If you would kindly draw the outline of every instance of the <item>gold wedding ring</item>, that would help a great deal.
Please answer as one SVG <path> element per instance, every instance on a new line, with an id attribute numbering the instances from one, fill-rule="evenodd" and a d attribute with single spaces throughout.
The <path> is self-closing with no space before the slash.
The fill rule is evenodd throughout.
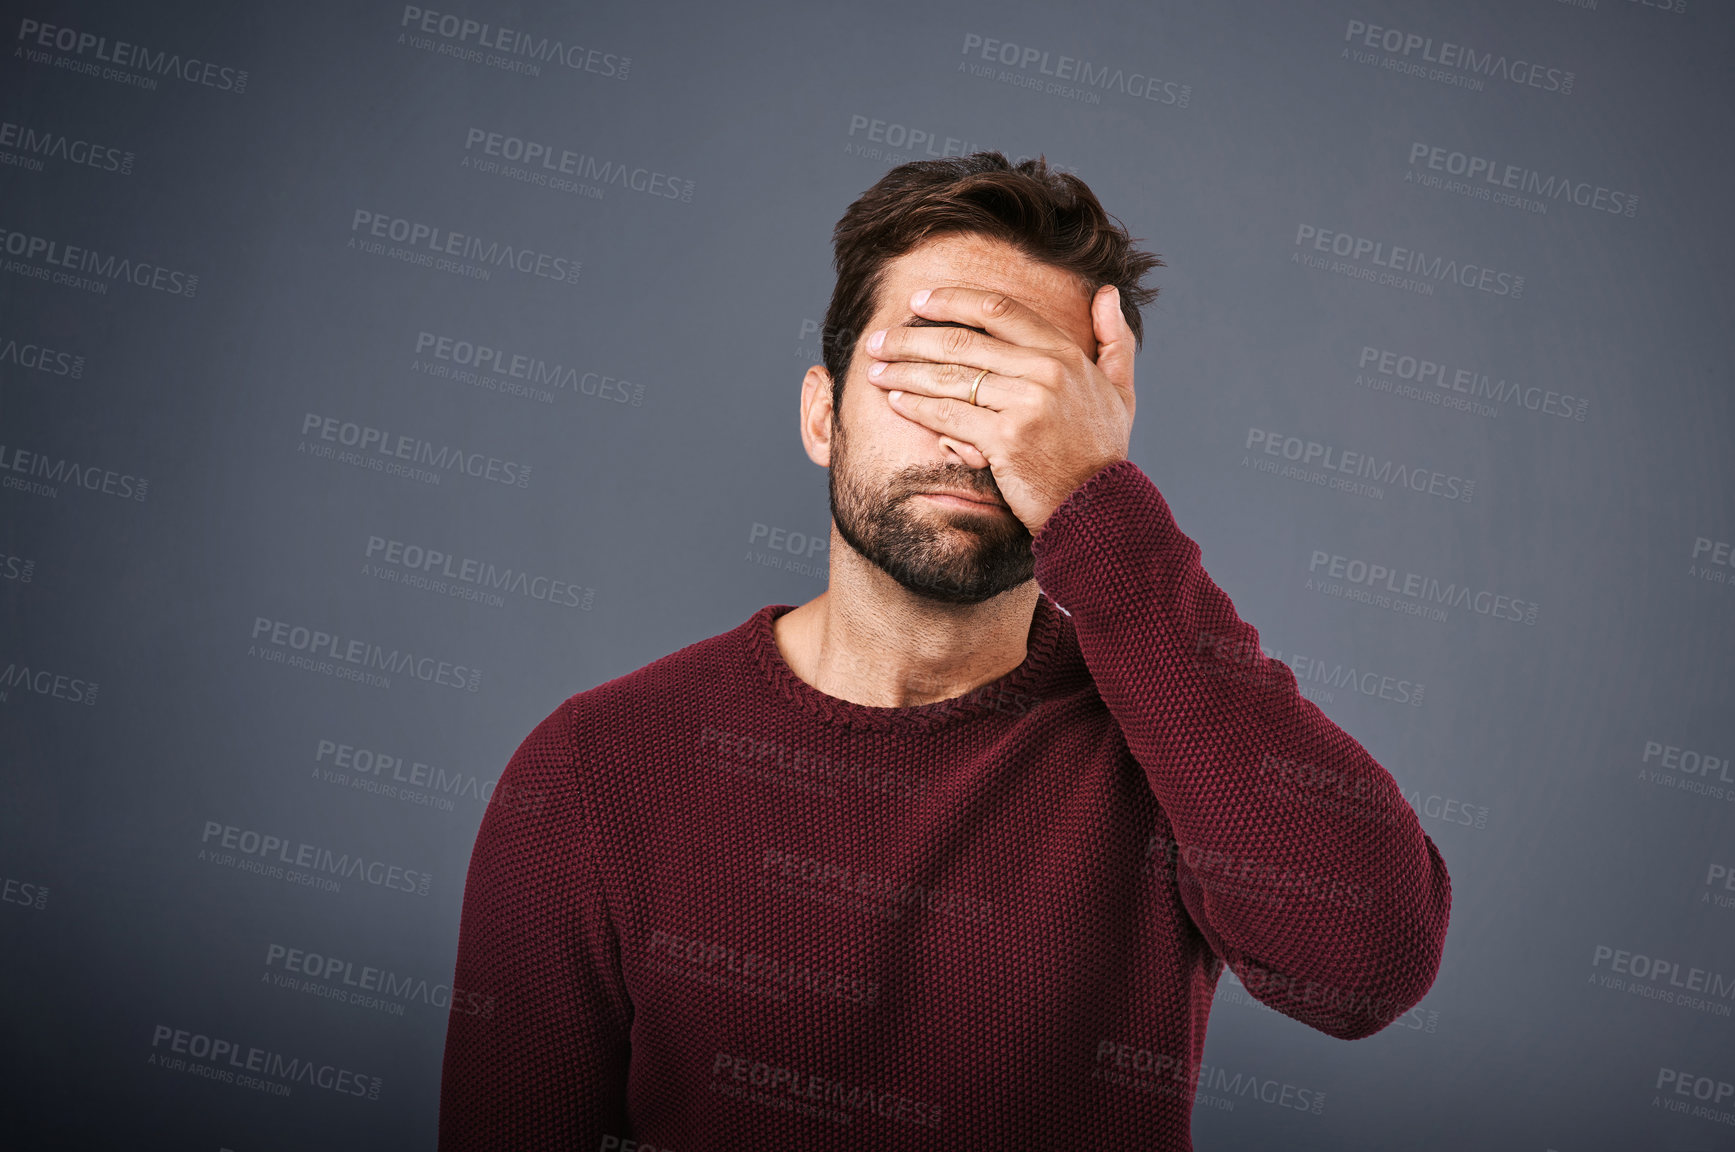
<path id="1" fill-rule="evenodd" d="M 976 397 L 979 386 L 983 379 L 989 372 L 988 368 L 982 368 L 974 380 L 969 395 L 969 401 L 972 406 L 977 404 Z"/>

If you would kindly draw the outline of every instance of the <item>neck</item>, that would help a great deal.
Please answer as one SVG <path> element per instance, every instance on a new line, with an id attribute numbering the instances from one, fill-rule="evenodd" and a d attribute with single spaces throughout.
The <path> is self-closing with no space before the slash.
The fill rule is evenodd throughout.
<path id="1" fill-rule="evenodd" d="M 1033 579 L 979 604 L 954 604 L 924 598 L 909 591 L 849 547 L 833 528 L 829 588 L 826 592 L 779 617 L 773 631 L 780 652 L 796 676 L 827 695 L 866 706 L 905 707 L 955 698 L 1006 675 L 1023 663 L 1039 590 Z"/>

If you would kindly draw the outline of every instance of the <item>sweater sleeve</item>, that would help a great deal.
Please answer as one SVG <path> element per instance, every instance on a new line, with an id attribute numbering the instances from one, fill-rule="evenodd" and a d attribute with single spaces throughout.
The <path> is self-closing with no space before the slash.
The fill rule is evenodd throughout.
<path id="1" fill-rule="evenodd" d="M 483 818 L 468 866 L 442 1072 L 438 1146 L 442 1151 L 598 1148 L 606 1137 L 631 1138 L 625 1114 L 631 1009 L 620 972 L 618 944 L 594 865 L 594 842 L 576 762 L 571 702 L 546 717 L 523 741 L 502 773 Z"/>
<path id="2" fill-rule="evenodd" d="M 1179 529 L 1163 496 L 1139 467 L 1124 459 L 1098 471 L 1057 508 L 1032 541 L 1039 587 L 1070 617 L 1093 681 L 1169 821 L 1174 836 L 1153 841 L 1203 937 L 1256 997 L 1273 1008 L 1338 1038 L 1352 1039 L 1375 1033 L 1422 999 L 1437 974 L 1452 900 L 1445 863 L 1391 776 L 1365 749 L 1301 695 L 1291 667 L 1262 653 L 1256 628 L 1238 618 L 1230 599 L 1202 569 L 1199 546 Z"/>

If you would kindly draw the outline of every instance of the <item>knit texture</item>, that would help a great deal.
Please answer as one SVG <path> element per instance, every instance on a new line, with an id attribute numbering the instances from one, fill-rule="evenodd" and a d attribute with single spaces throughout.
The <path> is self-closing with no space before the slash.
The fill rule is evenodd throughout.
<path id="1" fill-rule="evenodd" d="M 894 709 L 832 698 L 795 676 L 777 649 L 771 625 L 793 605 L 767 605 L 738 626 L 566 700 L 528 735 L 506 767 L 475 841 L 464 898 L 456 970 L 441 1093 L 441 1149 L 713 1150 L 946 1149 L 1190 1149 L 1190 1116 L 1215 984 L 1225 961 L 1259 1000 L 1330 1035 L 1350 1039 L 1374 1033 L 1421 1000 L 1437 973 L 1452 899 L 1445 864 L 1387 770 L 1300 693 L 1290 667 L 1265 655 L 1147 475 L 1127 460 L 1101 469 L 1058 508 L 1033 540 L 1039 596 L 1022 665 L 993 683 L 951 700 Z"/>

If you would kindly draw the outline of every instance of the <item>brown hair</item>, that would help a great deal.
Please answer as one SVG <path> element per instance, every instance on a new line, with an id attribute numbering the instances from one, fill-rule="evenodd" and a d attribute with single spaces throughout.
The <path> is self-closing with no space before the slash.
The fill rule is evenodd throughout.
<path id="1" fill-rule="evenodd" d="M 1123 314 L 1135 338 L 1135 348 L 1142 348 L 1142 306 L 1155 298 L 1159 289 L 1138 284 L 1148 270 L 1165 265 L 1158 255 L 1137 250 L 1121 222 L 1106 212 L 1088 186 L 1073 174 L 1050 170 L 1043 155 L 1012 165 L 1000 151 L 982 151 L 966 156 L 913 161 L 893 168 L 849 206 L 832 231 L 837 278 L 822 330 L 822 359 L 832 379 L 833 421 L 840 421 L 843 388 L 857 338 L 872 316 L 886 263 L 937 235 L 954 232 L 979 233 L 1008 242 L 1033 259 L 1073 273 L 1089 294 L 1107 283 L 1119 287 Z"/>

